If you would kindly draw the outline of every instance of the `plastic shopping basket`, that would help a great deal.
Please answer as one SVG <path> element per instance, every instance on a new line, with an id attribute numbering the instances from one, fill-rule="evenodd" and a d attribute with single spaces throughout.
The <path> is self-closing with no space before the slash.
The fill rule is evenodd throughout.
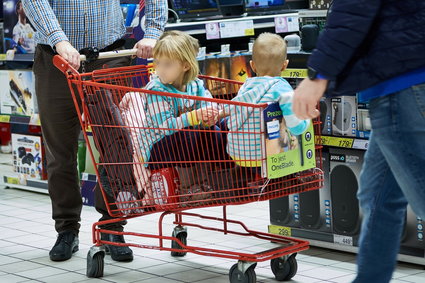
<path id="1" fill-rule="evenodd" d="M 96 169 L 96 173 L 108 211 L 115 219 L 94 223 L 93 228 L 93 241 L 95 245 L 89 250 L 87 276 L 92 277 L 103 277 L 104 244 L 122 245 L 170 251 L 173 256 L 182 256 L 189 252 L 198 254 L 239 260 L 230 270 L 230 281 L 255 282 L 255 262 L 271 260 L 272 270 L 278 280 L 288 280 L 296 274 L 296 252 L 308 249 L 308 242 L 286 237 L 250 230 L 242 222 L 227 219 L 226 206 L 266 200 L 317 189 L 322 186 L 323 178 L 321 170 L 321 146 L 315 146 L 317 168 L 270 180 L 266 176 L 265 170 L 267 162 L 266 152 L 265 127 L 247 124 L 242 130 L 235 126 L 243 113 L 259 117 L 267 107 L 267 103 L 258 105 L 230 101 L 238 92 L 242 83 L 213 77 L 199 76 L 207 90 L 211 92 L 213 98 L 196 97 L 178 93 L 151 91 L 142 88 L 150 81 L 151 74 L 145 66 L 104 69 L 82 74 L 73 69 L 61 57 L 55 56 L 54 63 L 66 75 L 86 141 L 88 131 L 92 132 L 95 148 L 86 143 Z M 227 234 L 252 237 L 281 245 L 277 247 L 255 254 L 191 246 L 187 244 L 187 227 L 194 227 Z M 159 218 L 159 231 L 155 234 L 120 232 L 102 229 L 98 226 L 158 212 L 162 212 Z M 196 110 L 213 115 L 211 109 L 221 110 L 217 124 L 205 122 L 195 126 L 183 126 L 186 113 Z M 100 233 L 132 236 L 158 240 L 156 245 L 133 243 L 115 243 L 101 240 Z M 222 205 L 223 218 L 204 216 L 184 210 Z M 163 234 L 162 228 L 164 216 L 174 213 L 176 226 L 171 237 Z M 222 227 L 207 227 L 196 223 L 183 221 L 183 216 L 222 223 Z M 232 150 L 238 154 L 237 158 L 228 154 L 227 143 L 231 136 L 237 142 Z M 320 121 L 314 121 L 315 132 L 319 134 Z M 94 160 L 93 150 L 99 150 L 100 160 Z M 159 121 L 160 115 L 169 115 L 169 119 Z M 239 229 L 230 229 L 228 225 L 237 225 Z M 232 119 L 224 118 L 230 114 L 237 118 Z M 171 242 L 171 247 L 166 246 L 164 242 Z M 177 120 L 172 117 L 184 117 Z"/>

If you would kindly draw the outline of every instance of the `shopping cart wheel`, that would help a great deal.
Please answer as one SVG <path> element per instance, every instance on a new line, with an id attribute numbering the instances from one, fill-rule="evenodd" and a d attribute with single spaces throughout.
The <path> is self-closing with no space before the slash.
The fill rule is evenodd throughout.
<path id="1" fill-rule="evenodd" d="M 187 245 L 187 232 L 186 228 L 180 227 L 175 227 L 175 228 L 172 234 L 172 237 L 174 237 L 181 241 L 184 245 Z M 188 253 L 186 252 L 181 252 L 171 251 L 171 256 L 176 257 L 182 257 L 186 255 Z M 172 240 L 171 244 L 171 248 L 176 249 L 184 249 L 174 240 Z"/>
<path id="2" fill-rule="evenodd" d="M 272 259 L 271 262 L 271 267 L 273 274 L 274 274 L 277 281 L 287 281 L 294 277 L 296 275 L 298 267 L 296 257 L 295 259 L 296 253 L 290 256 L 285 260 L 284 258 L 280 258 Z"/>
<path id="3" fill-rule="evenodd" d="M 105 252 L 102 247 L 92 246 L 94 247 L 91 247 L 87 255 L 87 268 L 86 273 L 87 277 L 92 278 L 98 278 L 103 276 L 104 268 L 104 260 Z"/>
<path id="4" fill-rule="evenodd" d="M 243 272 L 238 268 L 238 264 L 234 264 L 231 268 L 229 272 L 229 275 L 230 283 L 256 283 L 256 275 L 255 270 L 256 264 L 254 264 L 248 267 L 245 272 Z"/>

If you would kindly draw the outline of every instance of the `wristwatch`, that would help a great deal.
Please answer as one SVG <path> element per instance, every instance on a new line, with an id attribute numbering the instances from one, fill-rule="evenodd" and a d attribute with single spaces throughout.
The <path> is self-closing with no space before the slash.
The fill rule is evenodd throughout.
<path id="1" fill-rule="evenodd" d="M 310 67 L 308 67 L 307 73 L 308 77 L 310 80 L 314 80 L 317 79 L 318 73 L 317 71 Z"/>

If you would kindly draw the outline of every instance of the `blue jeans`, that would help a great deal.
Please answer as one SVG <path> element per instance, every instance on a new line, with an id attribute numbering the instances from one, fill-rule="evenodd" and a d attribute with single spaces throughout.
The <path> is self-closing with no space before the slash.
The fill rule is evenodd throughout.
<path id="1" fill-rule="evenodd" d="M 385 283 L 389 282 L 396 265 L 396 260 L 399 249 L 407 203 L 409 203 L 416 214 L 425 220 L 425 84 L 420 84 L 390 95 L 372 100 L 370 104 L 370 114 L 372 126 L 372 133 L 360 179 L 360 186 L 358 197 L 364 216 L 360 239 L 360 247 L 357 260 L 358 264 L 358 273 L 354 283 Z"/>

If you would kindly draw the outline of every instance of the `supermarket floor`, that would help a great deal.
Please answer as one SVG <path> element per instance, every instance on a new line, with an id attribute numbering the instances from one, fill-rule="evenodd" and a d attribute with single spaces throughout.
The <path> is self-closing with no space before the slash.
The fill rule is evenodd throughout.
<path id="1" fill-rule="evenodd" d="M 188 254 L 185 258 L 174 258 L 167 252 L 134 248 L 135 260 L 130 263 L 120 263 L 112 261 L 108 255 L 105 259 L 105 270 L 104 277 L 100 279 L 90 279 L 85 276 L 87 252 L 91 245 L 91 225 L 100 215 L 91 207 L 83 207 L 80 235 L 80 249 L 71 260 L 64 262 L 51 262 L 48 257 L 48 252 L 55 241 L 56 235 L 50 215 L 51 211 L 50 201 L 47 195 L 1 187 L 0 192 L 0 283 L 23 282 L 140 282 L 151 283 L 196 282 L 215 283 L 228 282 L 228 271 L 235 261 Z M 299 270 L 292 282 L 335 282 L 339 283 L 350 282 L 355 274 L 355 255 L 316 248 L 312 248 L 297 255 Z M 206 231 L 189 229 L 188 244 L 235 250 L 254 251 L 258 248 L 264 248 L 271 243 L 259 245 L 249 238 L 219 235 Z M 268 202 L 262 202 L 236 207 L 230 207 L 229 212 L 235 219 L 244 221 L 251 228 L 266 231 L 268 223 Z M 393 282 L 425 282 L 425 273 L 422 266 L 400 263 L 395 273 Z M 134 219 L 127 224 L 126 231 L 153 233 L 157 230 L 157 214 Z M 275 282 L 268 262 L 257 264 L 257 282 Z M 220 216 L 221 208 L 211 208 L 202 210 L 206 215 Z M 166 219 L 165 232 L 171 234 L 172 228 L 171 219 Z M 153 243 L 149 240 L 142 243 Z"/>

